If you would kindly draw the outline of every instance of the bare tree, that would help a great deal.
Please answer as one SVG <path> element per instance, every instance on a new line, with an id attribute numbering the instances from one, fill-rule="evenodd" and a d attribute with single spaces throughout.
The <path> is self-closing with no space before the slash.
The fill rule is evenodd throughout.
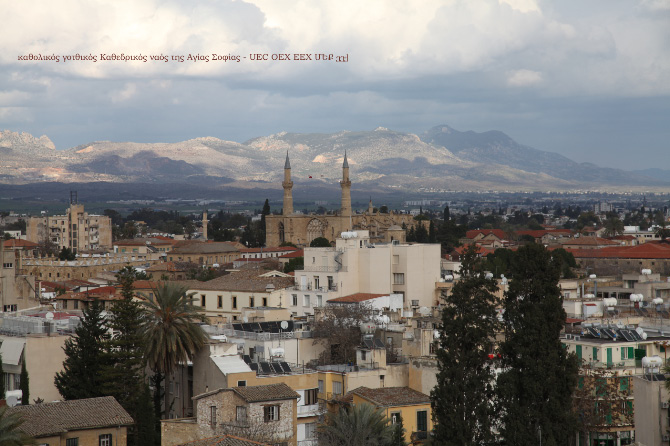
<path id="1" fill-rule="evenodd" d="M 631 376 L 618 374 L 610 370 L 600 367 L 595 367 L 589 364 L 583 364 L 580 370 L 578 385 L 574 395 L 574 409 L 577 415 L 579 435 L 586 444 L 590 444 L 589 436 L 593 433 L 610 431 L 613 426 L 632 426 L 634 422 L 633 417 L 633 404 L 631 386 Z"/>
<path id="2" fill-rule="evenodd" d="M 361 343 L 361 324 L 372 319 L 373 313 L 369 305 L 364 303 L 357 303 L 353 304 L 329 305 L 325 307 L 320 318 L 313 325 L 314 344 L 322 345 L 324 349 L 319 358 L 321 363 L 338 364 L 354 362 L 356 358 L 356 349 Z"/>

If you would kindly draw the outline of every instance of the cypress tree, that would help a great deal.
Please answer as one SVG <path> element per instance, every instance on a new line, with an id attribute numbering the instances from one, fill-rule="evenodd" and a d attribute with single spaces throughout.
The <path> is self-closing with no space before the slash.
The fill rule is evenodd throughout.
<path id="1" fill-rule="evenodd" d="M 487 444 L 493 440 L 492 428 L 495 424 L 494 387 L 494 367 L 487 355 L 493 351 L 494 337 L 499 326 L 495 305 L 495 292 L 497 285 L 495 279 L 488 279 L 479 271 L 480 261 L 477 257 L 474 245 L 470 245 L 463 254 L 460 280 L 454 284 L 452 292 L 446 296 L 439 333 L 437 356 L 438 370 L 437 383 L 431 393 L 434 427 L 434 443 L 442 445 L 478 445 Z"/>
<path id="2" fill-rule="evenodd" d="M 30 403 L 29 378 L 29 376 L 26 367 L 26 359 L 25 356 L 22 362 L 22 366 L 20 376 L 20 389 L 22 392 L 22 405 L 29 405 Z"/>
<path id="3" fill-rule="evenodd" d="M 103 385 L 101 374 L 107 358 L 104 353 L 105 342 L 108 338 L 103 315 L 103 306 L 96 300 L 83 311 L 83 317 L 80 324 L 75 331 L 75 336 L 67 340 L 63 348 L 67 357 L 63 364 L 63 371 L 56 374 L 54 383 L 59 392 L 65 400 L 100 397 L 107 395 L 102 391 Z"/>
<path id="4" fill-rule="evenodd" d="M 568 355 L 558 339 L 564 325 L 566 314 L 562 306 L 562 298 L 557 284 L 560 276 L 560 263 L 540 244 L 529 244 L 521 247 L 512 257 L 510 268 L 510 285 L 505 297 L 504 329 L 505 340 L 500 347 L 504 372 L 499 375 L 497 382 L 497 390 L 501 413 L 500 433 L 506 444 L 511 446 L 532 444 L 557 445 L 567 444 L 574 435 L 576 422 L 572 409 L 572 396 L 577 382 L 578 362 L 574 354 Z"/>
<path id="5" fill-rule="evenodd" d="M 437 239 L 436 229 L 435 224 L 433 220 L 431 220 L 429 225 L 428 236 L 428 242 L 431 243 L 436 243 Z"/>
<path id="6" fill-rule="evenodd" d="M 114 302 L 111 308 L 111 314 L 107 325 L 113 331 L 113 335 L 105 344 L 106 365 L 102 371 L 103 383 L 103 392 L 107 395 L 114 396 L 121 405 L 135 420 L 142 419 L 141 408 L 138 404 L 138 396 L 142 391 L 145 382 L 144 367 L 144 354 L 145 346 L 140 331 L 143 318 L 143 313 L 138 302 L 133 299 L 134 293 L 133 283 L 137 274 L 132 266 L 126 266 L 116 274 L 117 279 L 122 288 L 122 297 Z M 140 445 L 136 433 L 142 428 L 137 422 L 135 428 L 129 434 L 129 445 Z"/>
<path id="7" fill-rule="evenodd" d="M 405 437 L 405 430 L 403 425 L 403 421 L 400 412 L 396 416 L 396 420 L 393 426 L 393 435 L 389 446 L 406 446 Z"/>

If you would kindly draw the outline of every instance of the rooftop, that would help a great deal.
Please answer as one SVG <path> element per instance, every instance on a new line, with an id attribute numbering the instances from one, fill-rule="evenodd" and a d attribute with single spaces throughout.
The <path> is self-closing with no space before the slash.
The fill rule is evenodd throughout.
<path id="1" fill-rule="evenodd" d="M 41 404 L 37 405 L 18 406 L 8 409 L 8 413 L 18 413 L 25 422 L 18 428 L 32 437 L 40 437 L 63 434 L 69 431 L 109 426 L 125 426 L 133 424 L 133 420 L 130 416 L 112 396 L 97 398 L 93 398 Z"/>
<path id="2" fill-rule="evenodd" d="M 427 395 L 407 387 L 388 387 L 373 389 L 365 387 L 360 387 L 351 391 L 352 394 L 359 396 L 369 401 L 375 405 L 381 407 L 389 407 L 413 405 L 426 404 L 430 404 L 430 397 Z"/>
<path id="3" fill-rule="evenodd" d="M 181 444 L 178 446 L 256 446 L 258 445 L 267 446 L 267 443 L 260 443 L 255 441 L 249 440 L 231 435 L 222 435 L 193 441 L 186 443 Z"/>
<path id="4" fill-rule="evenodd" d="M 362 293 L 357 293 L 341 297 L 328 300 L 328 302 L 343 303 L 357 303 L 378 298 L 380 297 L 389 296 L 389 294 L 384 294 Z"/>

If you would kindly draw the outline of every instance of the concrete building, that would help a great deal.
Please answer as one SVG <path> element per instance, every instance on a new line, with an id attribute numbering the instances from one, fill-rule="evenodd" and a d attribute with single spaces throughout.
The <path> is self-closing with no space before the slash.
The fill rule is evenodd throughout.
<path id="1" fill-rule="evenodd" d="M 297 316 L 314 315 L 314 307 L 322 306 L 329 300 L 358 293 L 367 293 L 388 295 L 397 294 L 402 296 L 403 308 L 409 311 L 420 308 L 437 306 L 439 295 L 435 285 L 440 279 L 440 244 L 406 244 L 394 243 L 371 244 L 368 231 L 344 232 L 336 241 L 336 246 L 331 248 L 304 248 L 304 269 L 295 271 L 295 287 L 289 290 L 290 298 L 288 306 Z"/>
<path id="2" fill-rule="evenodd" d="M 36 290 L 34 275 L 28 274 L 22 264 L 22 255 L 21 251 L 9 250 L 4 248 L 4 244 L 0 241 L 0 312 L 14 312 L 30 308 L 39 304 L 38 298 L 39 294 Z"/>
<path id="3" fill-rule="evenodd" d="M 405 241 L 405 231 L 403 225 L 408 228 L 422 223 L 415 221 L 411 215 L 407 214 L 386 213 L 374 212 L 371 199 L 367 211 L 363 213 L 357 213 L 352 210 L 351 199 L 351 184 L 348 159 L 345 152 L 342 167 L 343 174 L 340 184 L 342 190 L 341 207 L 337 213 L 324 215 L 311 214 L 307 215 L 295 213 L 293 207 L 291 169 L 288 152 L 284 168 L 284 180 L 282 184 L 284 190 L 283 207 L 282 215 L 266 215 L 266 246 L 278 246 L 284 242 L 290 242 L 300 247 L 308 246 L 312 240 L 318 237 L 324 237 L 329 240 L 334 241 L 339 234 L 346 231 L 367 230 L 371 239 L 376 242 L 389 242 L 393 240 Z"/>
<path id="4" fill-rule="evenodd" d="M 173 261 L 190 262 L 202 266 L 211 267 L 216 264 L 222 264 L 231 263 L 240 256 L 240 250 L 234 244 L 227 242 L 207 242 L 198 240 L 182 241 L 174 246 L 171 251 L 167 254 L 167 261 Z"/>
<path id="5" fill-rule="evenodd" d="M 75 254 L 82 252 L 112 249 L 112 229 L 111 219 L 106 216 L 88 214 L 84 209 L 83 205 L 76 203 L 76 200 L 71 200 L 71 204 L 64 215 L 37 217 L 30 217 L 27 222 L 26 239 L 35 243 L 42 243 L 49 242 L 55 244 L 59 249 L 68 248 Z"/>
<path id="6" fill-rule="evenodd" d="M 670 444 L 670 428 L 668 414 L 668 410 L 670 397 L 666 388 L 666 379 L 664 375 L 655 373 L 648 373 L 633 378 L 634 385 L 633 390 L 636 403 L 635 417 L 636 435 L 636 444 L 640 446 L 653 446 Z"/>
<path id="7" fill-rule="evenodd" d="M 40 280 L 57 281 L 71 279 L 81 279 L 86 280 L 110 273 L 112 278 L 115 272 L 128 265 L 139 267 L 145 267 L 158 261 L 156 252 L 147 254 L 117 254 L 82 256 L 72 261 L 62 261 L 57 259 L 35 258 L 22 260 L 22 270 Z"/>

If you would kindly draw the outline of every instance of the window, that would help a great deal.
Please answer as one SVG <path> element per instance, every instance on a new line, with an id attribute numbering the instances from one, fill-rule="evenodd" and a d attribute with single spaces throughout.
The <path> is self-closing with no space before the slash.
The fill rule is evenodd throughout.
<path id="1" fill-rule="evenodd" d="M 112 434 L 103 434 L 99 436 L 99 446 L 112 446 Z"/>
<path id="2" fill-rule="evenodd" d="M 399 264 L 399 255 L 393 255 L 393 256 L 392 264 L 396 264 L 395 265 Z"/>
<path id="3" fill-rule="evenodd" d="M 232 309 L 237 309 L 237 296 L 232 296 Z"/>
<path id="4" fill-rule="evenodd" d="M 316 301 L 317 307 L 322 307 L 323 305 L 323 300 L 322 295 L 318 295 L 316 296 L 317 300 L 317 303 Z"/>
<path id="5" fill-rule="evenodd" d="M 310 296 L 308 295 L 304 295 L 304 307 L 310 307 Z"/>
<path id="6" fill-rule="evenodd" d="M 267 297 L 263 297 L 262 300 L 263 304 L 261 304 L 265 307 L 269 306 L 268 305 L 268 301 Z"/>
<path id="7" fill-rule="evenodd" d="M 217 421 L 217 407 L 215 406 L 211 406 L 210 409 L 210 422 L 211 426 L 215 426 Z"/>
<path id="8" fill-rule="evenodd" d="M 334 283 L 333 276 L 327 276 L 328 284 L 328 286 L 329 290 L 333 290 L 334 286 Z"/>
<path id="9" fill-rule="evenodd" d="M 238 387 L 242 387 L 246 386 L 246 380 L 239 380 L 237 381 L 237 385 Z"/>
<path id="10" fill-rule="evenodd" d="M 279 413 L 280 411 L 280 406 L 278 405 L 273 405 L 271 406 L 265 406 L 264 409 L 264 421 L 266 422 L 279 421 L 280 417 Z"/>
<path id="11" fill-rule="evenodd" d="M 394 424 L 398 424 L 401 420 L 401 413 L 399 412 L 392 412 L 391 415 L 391 423 Z"/>
<path id="12" fill-rule="evenodd" d="M 397 285 L 403 285 L 404 283 L 404 273 L 393 273 L 393 283 Z"/>
<path id="13" fill-rule="evenodd" d="M 417 418 L 417 431 L 422 432 L 427 432 L 428 430 L 427 415 L 427 411 L 425 410 L 421 410 L 416 412 Z"/>
<path id="14" fill-rule="evenodd" d="M 218 297 L 217 295 L 217 308 L 222 308 L 222 304 L 223 296 L 219 295 Z"/>
<path id="15" fill-rule="evenodd" d="M 634 347 L 621 347 L 621 359 L 623 360 L 630 359 L 634 359 Z"/>
<path id="16" fill-rule="evenodd" d="M 318 380 L 318 389 L 319 393 L 324 393 L 324 381 L 322 380 Z"/>
<path id="17" fill-rule="evenodd" d="M 73 303 L 74 309 L 78 309 L 79 303 L 80 302 L 76 300 L 75 299 Z"/>
<path id="18" fill-rule="evenodd" d="M 365 350 L 361 350 L 361 360 L 364 361 L 366 360 L 367 352 Z"/>
<path id="19" fill-rule="evenodd" d="M 311 423 L 306 423 L 304 424 L 305 428 L 305 439 L 311 439 L 316 438 L 317 432 L 317 425 L 316 421 Z"/>
<path id="20" fill-rule="evenodd" d="M 293 294 L 292 297 L 292 304 L 293 306 L 297 306 L 298 304 L 298 298 L 297 294 Z"/>
<path id="21" fill-rule="evenodd" d="M 319 389 L 317 388 L 313 388 L 315 389 L 309 389 L 304 391 L 304 405 L 313 405 L 318 403 L 318 393 Z"/>
<path id="22" fill-rule="evenodd" d="M 206 306 L 206 295 L 202 294 L 204 295 L 201 295 L 201 306 L 204 307 Z"/>
<path id="23" fill-rule="evenodd" d="M 78 437 L 76 438 L 71 438 L 66 440 L 66 446 L 79 446 Z"/>
<path id="24" fill-rule="evenodd" d="M 337 395 L 341 395 L 342 393 L 342 382 L 334 381 L 333 384 L 333 394 Z"/>
<path id="25" fill-rule="evenodd" d="M 249 300 L 249 305 L 250 307 L 254 307 L 254 297 L 250 297 Z"/>
<path id="26" fill-rule="evenodd" d="M 315 290 L 319 289 L 320 281 L 318 276 L 314 276 L 313 281 L 314 279 L 314 288 Z"/>
<path id="27" fill-rule="evenodd" d="M 236 409 L 236 421 L 241 422 L 246 422 L 247 420 L 247 408 L 244 406 L 237 406 Z"/>

